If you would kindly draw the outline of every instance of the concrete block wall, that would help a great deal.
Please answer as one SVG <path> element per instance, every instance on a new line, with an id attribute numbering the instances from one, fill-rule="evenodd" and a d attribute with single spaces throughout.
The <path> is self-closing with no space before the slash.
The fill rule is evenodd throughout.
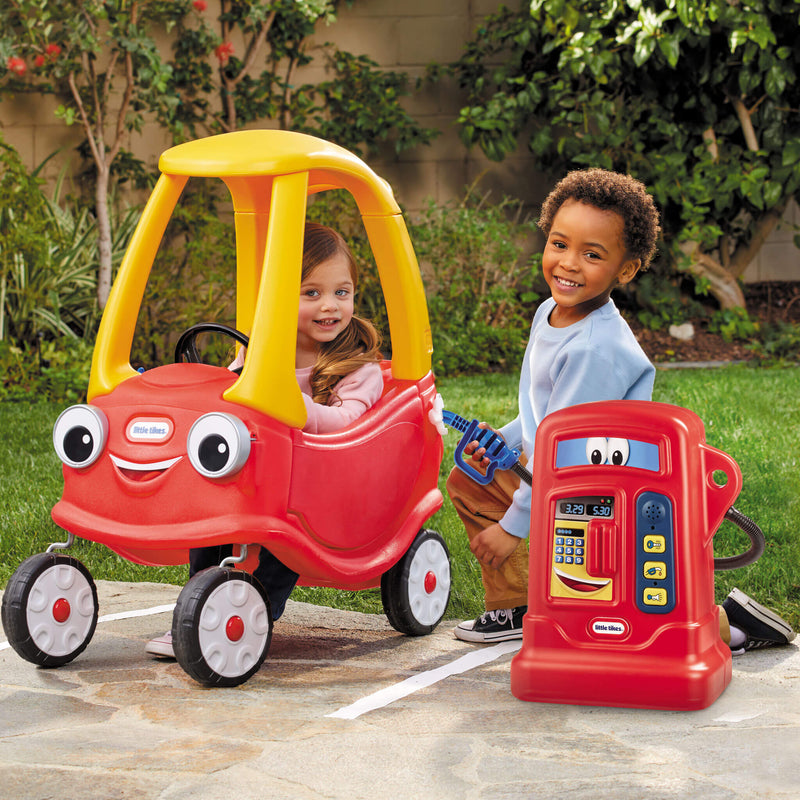
<path id="1" fill-rule="evenodd" d="M 547 181 L 537 172 L 535 163 L 523 145 L 517 154 L 500 163 L 491 162 L 476 150 L 468 151 L 461 142 L 454 121 L 465 99 L 454 83 L 445 81 L 425 89 L 408 99 L 407 108 L 423 125 L 442 131 L 432 144 L 397 156 L 389 148 L 369 161 L 375 170 L 390 182 L 399 201 L 411 214 L 432 197 L 439 202 L 462 198 L 467 187 L 474 184 L 481 194 L 487 192 L 498 201 L 505 195 L 518 198 L 535 209 L 547 190 Z M 310 45 L 321 45 L 329 41 L 350 52 L 367 55 L 385 68 L 407 73 L 412 82 L 423 75 L 430 62 L 446 63 L 457 59 L 483 17 L 500 7 L 502 0 L 359 0 L 350 9 L 342 4 L 337 22 L 329 27 L 320 25 Z M 77 130 L 67 128 L 54 116 L 55 100 L 22 96 L 0 104 L 0 128 L 7 142 L 15 146 L 30 167 L 38 165 L 49 155 L 60 148 L 59 155 L 49 163 L 44 175 L 54 178 L 67 160 L 77 163 L 74 147 L 81 141 Z M 800 210 L 792 203 L 781 226 L 773 233 L 756 262 L 747 271 L 745 280 L 800 280 L 800 251 L 793 246 L 794 225 L 800 224 Z M 168 138 L 156 124 L 148 124 L 141 133 L 130 136 L 125 146 L 155 169 L 158 156 L 169 144 Z M 324 79 L 324 63 L 318 59 L 295 76 L 299 83 Z M 215 14 L 214 1 L 210 0 L 208 14 Z"/>
<path id="2" fill-rule="evenodd" d="M 442 133 L 427 147 L 420 147 L 396 157 L 391 153 L 371 159 L 371 165 L 390 181 L 400 202 L 409 210 L 419 209 L 430 196 L 440 202 L 463 197 L 466 188 L 478 179 L 481 192 L 490 191 L 498 200 L 504 195 L 514 195 L 533 205 L 539 202 L 546 191 L 546 182 L 535 170 L 532 161 L 524 152 L 499 164 L 488 161 L 479 151 L 468 151 L 461 142 L 454 122 L 465 98 L 454 83 L 445 80 L 433 87 L 425 88 L 408 101 L 407 110 L 425 126 L 438 129 Z M 332 40 L 342 49 L 365 54 L 387 68 L 406 73 L 411 81 L 424 76 L 427 65 L 432 62 L 447 63 L 455 60 L 462 54 L 464 45 L 485 15 L 497 10 L 501 3 L 497 0 L 409 0 L 401 4 L 393 0 L 359 0 L 351 9 L 341 9 L 336 26 L 318 32 L 319 41 Z"/>

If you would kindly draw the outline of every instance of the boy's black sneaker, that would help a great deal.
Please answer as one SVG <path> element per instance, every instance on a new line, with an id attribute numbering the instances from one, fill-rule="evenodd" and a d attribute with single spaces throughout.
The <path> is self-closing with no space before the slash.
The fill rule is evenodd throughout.
<path id="1" fill-rule="evenodd" d="M 527 606 L 520 606 L 516 608 L 488 611 L 476 619 L 462 622 L 454 629 L 454 634 L 458 639 L 469 642 L 488 643 L 517 639 L 521 639 L 523 634 L 522 623 L 523 617 L 527 611 Z"/>
<path id="2" fill-rule="evenodd" d="M 745 651 L 771 646 L 786 645 L 794 639 L 796 634 L 788 623 L 776 614 L 750 598 L 742 591 L 734 588 L 722 604 L 727 615 L 729 623 L 742 630 L 748 637 L 742 649 Z"/>

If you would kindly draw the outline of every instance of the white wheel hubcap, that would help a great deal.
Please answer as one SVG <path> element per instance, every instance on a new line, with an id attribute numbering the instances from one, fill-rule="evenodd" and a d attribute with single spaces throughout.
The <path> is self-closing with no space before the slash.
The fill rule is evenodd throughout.
<path id="1" fill-rule="evenodd" d="M 417 550 L 413 557 L 409 572 L 408 585 L 409 604 L 415 619 L 422 625 L 432 625 L 437 623 L 444 613 L 450 590 L 450 566 L 447 553 L 436 539 L 427 539 Z"/>
<path id="2" fill-rule="evenodd" d="M 229 580 L 215 589 L 204 603 L 199 620 L 199 643 L 202 655 L 209 667 L 222 677 L 237 677 L 246 673 L 257 661 L 263 652 L 270 630 L 270 626 L 266 606 L 259 592 L 250 584 L 241 580 Z"/>
<path id="3" fill-rule="evenodd" d="M 84 643 L 89 635 L 96 610 L 91 586 L 81 571 L 68 564 L 56 564 L 43 572 L 34 582 L 28 598 L 26 613 L 28 629 L 35 644 L 41 651 L 51 656 L 63 656 L 72 653 Z"/>

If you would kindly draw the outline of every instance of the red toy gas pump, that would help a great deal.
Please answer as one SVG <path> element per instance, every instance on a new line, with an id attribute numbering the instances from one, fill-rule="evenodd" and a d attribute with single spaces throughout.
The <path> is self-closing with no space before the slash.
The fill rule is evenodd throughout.
<path id="1" fill-rule="evenodd" d="M 713 534 L 728 514 L 742 486 L 741 472 L 733 458 L 705 443 L 703 422 L 693 412 L 672 405 L 634 400 L 580 404 L 548 415 L 538 427 L 534 462 L 528 610 L 523 623 L 523 645 L 511 663 L 511 690 L 516 697 L 530 701 L 670 709 L 700 709 L 712 704 L 731 680 L 731 653 L 720 637 L 714 595 Z M 724 560 L 727 567 L 751 563 L 746 557 L 760 548 L 754 535 L 751 553 Z"/>

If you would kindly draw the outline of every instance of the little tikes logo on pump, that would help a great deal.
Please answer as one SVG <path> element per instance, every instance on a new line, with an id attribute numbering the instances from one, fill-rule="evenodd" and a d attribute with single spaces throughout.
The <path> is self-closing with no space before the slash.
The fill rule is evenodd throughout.
<path id="1" fill-rule="evenodd" d="M 173 432 L 173 425 L 170 420 L 163 418 L 134 418 L 128 425 L 126 432 L 126 436 L 129 441 L 136 442 L 146 442 L 161 443 L 167 441 L 171 436 Z"/>
<path id="2" fill-rule="evenodd" d="M 592 620 L 589 627 L 590 632 L 595 636 L 605 638 L 616 638 L 621 639 L 627 636 L 630 630 L 628 623 L 624 620 L 618 619 L 597 618 Z"/>

